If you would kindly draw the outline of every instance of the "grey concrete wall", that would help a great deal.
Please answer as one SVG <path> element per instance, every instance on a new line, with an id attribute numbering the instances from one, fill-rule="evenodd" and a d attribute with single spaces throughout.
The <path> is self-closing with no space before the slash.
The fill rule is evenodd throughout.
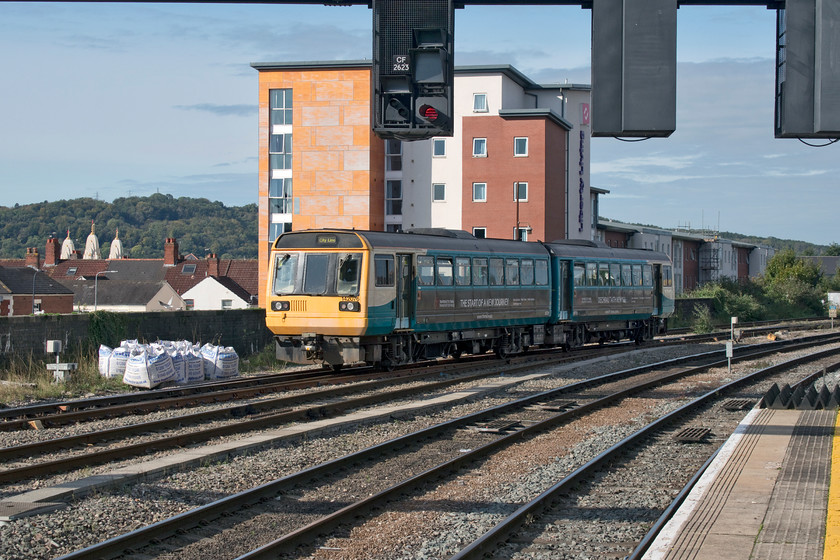
<path id="1" fill-rule="evenodd" d="M 143 342 L 152 342 L 156 340 L 188 340 L 195 343 L 211 343 L 234 347 L 240 356 L 246 356 L 260 351 L 273 339 L 265 324 L 265 309 L 249 309 L 244 310 L 125 313 L 100 312 L 81 314 L 0 317 L 0 357 L 45 355 L 46 340 L 60 340 L 66 353 L 70 354 L 97 349 L 101 343 L 114 347 L 126 339 L 137 339 Z"/>

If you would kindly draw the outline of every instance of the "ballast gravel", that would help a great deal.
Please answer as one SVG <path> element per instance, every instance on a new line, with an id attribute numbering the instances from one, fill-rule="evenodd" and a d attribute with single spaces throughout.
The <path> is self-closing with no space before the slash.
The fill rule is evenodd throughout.
<path id="1" fill-rule="evenodd" d="M 175 473 L 163 479 L 111 490 L 73 501 L 64 509 L 14 521 L 0 526 L 0 560 L 26 560 L 56 557 L 155 522 L 240 491 L 417 430 L 509 400 L 503 394 L 472 403 L 467 403 L 402 419 L 358 427 L 275 447 L 184 472 Z M 401 558 L 442 558 L 476 537 L 476 527 L 488 528 L 510 512 L 512 504 L 522 503 L 544 489 L 546 477 L 558 480 L 572 468 L 601 450 L 604 440 L 617 441 L 634 429 L 632 424 L 615 422 L 557 457 L 550 464 L 533 471 L 516 484 L 487 485 L 484 475 L 475 477 L 476 488 L 462 488 L 481 503 L 481 508 L 442 516 L 432 511 L 418 511 L 430 528 L 419 543 L 415 533 L 402 530 L 398 521 L 381 520 L 382 542 L 404 544 L 402 556 L 391 547 L 390 554 L 382 557 L 394 560 Z M 527 389 L 535 391 L 651 362 L 720 348 L 720 344 L 679 347 L 647 348 L 629 355 L 559 367 L 552 377 L 529 382 Z M 324 548 L 316 558 L 377 558 L 373 550 L 368 556 L 353 556 Z"/>

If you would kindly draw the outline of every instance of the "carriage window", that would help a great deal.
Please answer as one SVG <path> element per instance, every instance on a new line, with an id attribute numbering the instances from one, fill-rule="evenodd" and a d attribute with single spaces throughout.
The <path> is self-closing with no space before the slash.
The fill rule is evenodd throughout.
<path id="1" fill-rule="evenodd" d="M 338 295 L 357 295 L 359 292 L 359 283 L 361 267 L 362 255 L 357 253 L 340 255 L 338 263 L 338 271 L 336 291 Z"/>
<path id="2" fill-rule="evenodd" d="M 621 286 L 620 268 L 620 264 L 614 263 L 609 265 L 610 267 L 610 286 Z"/>
<path id="3" fill-rule="evenodd" d="M 518 259 L 513 258 L 509 259 L 506 259 L 506 271 L 505 276 L 507 285 L 519 285 L 519 263 Z"/>
<path id="4" fill-rule="evenodd" d="M 520 281 L 522 285 L 532 285 L 534 281 L 534 261 L 530 259 L 522 259 L 520 267 Z"/>
<path id="5" fill-rule="evenodd" d="M 486 258 L 475 258 L 473 261 L 472 273 L 473 285 L 480 286 L 486 286 L 488 283 L 488 264 Z"/>
<path id="6" fill-rule="evenodd" d="M 374 257 L 375 279 L 375 286 L 394 286 L 394 257 L 390 255 L 377 255 Z"/>
<path id="7" fill-rule="evenodd" d="M 437 285 L 450 286 L 453 284 L 453 272 L 452 257 L 437 257 Z"/>
<path id="8" fill-rule="evenodd" d="M 622 264 L 621 267 L 621 282 L 623 286 L 632 286 L 632 282 L 631 269 L 630 265 Z"/>
<path id="9" fill-rule="evenodd" d="M 642 276 L 641 265 L 632 265 L 632 286 L 638 286 L 642 285 Z"/>
<path id="10" fill-rule="evenodd" d="M 548 285 L 548 260 L 537 260 L 535 268 L 535 281 L 537 285 L 543 286 Z"/>
<path id="11" fill-rule="evenodd" d="M 652 273 L 652 269 L 651 265 L 643 265 L 643 284 L 646 286 L 653 286 Z"/>
<path id="12" fill-rule="evenodd" d="M 303 290 L 305 294 L 315 295 L 327 293 L 327 278 L 328 278 L 330 254 L 316 254 L 308 254 L 305 256 L 304 279 Z"/>
<path id="13" fill-rule="evenodd" d="M 585 285 L 585 271 L 584 264 L 574 264 L 574 285 L 581 286 Z"/>
<path id="14" fill-rule="evenodd" d="M 470 259 L 461 257 L 455 259 L 455 279 L 456 285 L 470 285 Z"/>
<path id="15" fill-rule="evenodd" d="M 297 270 L 298 254 L 283 254 L 277 256 L 275 260 L 274 283 L 273 290 L 275 294 L 286 294 L 294 292 L 296 271 Z"/>
<path id="16" fill-rule="evenodd" d="M 598 286 L 597 264 L 595 263 L 586 263 L 586 286 Z"/>
<path id="17" fill-rule="evenodd" d="M 434 285 L 434 258 L 429 256 L 417 256 L 418 278 L 419 285 L 428 285 L 426 286 Z"/>
<path id="18" fill-rule="evenodd" d="M 491 286 L 504 285 L 504 260 L 500 258 L 491 258 L 489 262 L 489 282 Z"/>
<path id="19" fill-rule="evenodd" d="M 602 263 L 598 265 L 598 286 L 610 286 L 611 284 L 609 266 L 607 263 Z"/>

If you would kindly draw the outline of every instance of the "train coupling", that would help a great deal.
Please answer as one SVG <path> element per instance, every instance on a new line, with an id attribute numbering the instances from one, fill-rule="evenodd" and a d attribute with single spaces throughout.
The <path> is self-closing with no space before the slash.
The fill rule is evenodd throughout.
<path id="1" fill-rule="evenodd" d="M 302 333 L 302 346 L 305 351 L 307 360 L 322 360 L 324 356 L 322 338 L 314 333 Z"/>

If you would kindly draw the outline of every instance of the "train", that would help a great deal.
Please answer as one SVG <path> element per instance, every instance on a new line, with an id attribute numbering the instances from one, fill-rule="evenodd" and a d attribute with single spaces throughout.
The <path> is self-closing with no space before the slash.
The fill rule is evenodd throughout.
<path id="1" fill-rule="evenodd" d="M 292 363 L 327 365 L 337 369 L 345 365 L 363 363 L 387 369 L 423 360 L 493 352 L 502 358 L 535 347 L 577 348 L 587 343 L 629 340 L 641 343 L 667 330 L 667 320 L 674 310 L 674 289 L 671 260 L 665 253 L 644 249 L 613 248 L 600 243 L 583 240 L 540 242 L 477 238 L 465 231 L 437 229 L 391 232 L 336 229 L 316 229 L 281 233 L 270 248 L 265 322 L 276 340 L 276 359 Z"/>

